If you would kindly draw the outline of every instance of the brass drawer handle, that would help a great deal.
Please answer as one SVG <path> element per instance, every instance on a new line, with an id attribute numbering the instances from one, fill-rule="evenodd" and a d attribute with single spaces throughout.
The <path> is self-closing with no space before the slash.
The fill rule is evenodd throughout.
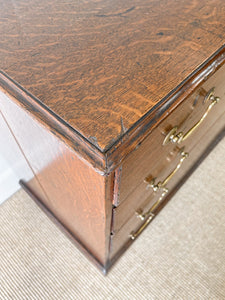
<path id="1" fill-rule="evenodd" d="M 212 91 L 209 93 L 207 98 L 206 101 L 210 100 L 211 102 L 208 107 L 207 109 L 199 121 L 190 129 L 189 129 L 187 133 L 183 133 L 182 131 L 178 133 L 178 129 L 176 125 L 167 135 L 164 140 L 163 145 L 165 145 L 169 143 L 170 142 L 174 143 L 178 143 L 178 144 L 185 140 L 197 129 L 207 116 L 213 107 L 214 106 L 220 101 L 220 98 L 213 95 L 213 91 L 215 89 L 212 89 Z"/>
<path id="2" fill-rule="evenodd" d="M 182 165 L 184 161 L 189 155 L 187 152 L 184 152 L 184 147 L 180 150 L 179 154 L 180 152 L 181 157 L 179 162 L 173 171 L 161 182 L 161 181 L 156 184 L 155 185 L 156 178 L 148 177 L 146 177 L 144 181 L 148 184 L 148 186 L 152 187 L 154 191 L 156 191 L 160 189 L 165 189 L 165 186 L 168 182 L 176 173 L 180 168 Z"/>
<path id="3" fill-rule="evenodd" d="M 153 212 L 158 206 L 165 196 L 169 191 L 167 188 L 163 188 L 163 189 L 162 193 L 160 197 L 147 212 L 143 213 L 143 210 L 141 209 L 137 211 L 136 212 L 137 217 L 141 219 L 142 220 L 144 220 L 148 215 L 153 213 Z"/>
<path id="4" fill-rule="evenodd" d="M 153 219 L 155 215 L 152 213 L 150 213 L 148 218 L 140 228 L 135 232 L 131 232 L 129 236 L 130 236 L 131 240 L 135 240 L 147 226 L 152 220 Z"/>
<path id="5" fill-rule="evenodd" d="M 145 229 L 147 225 L 151 222 L 155 215 L 154 210 L 158 207 L 162 200 L 169 191 L 165 186 L 167 183 L 175 174 L 181 166 L 183 162 L 188 156 L 189 155 L 186 151 L 185 153 L 183 147 L 180 151 L 181 158 L 175 169 L 161 182 L 156 183 L 155 185 L 155 178 L 153 179 L 148 178 L 150 177 L 145 178 L 145 182 L 149 184 L 148 185 L 152 187 L 154 191 L 161 190 L 162 190 L 162 193 L 160 197 L 147 212 L 143 213 L 143 210 L 141 209 L 137 211 L 136 210 L 137 217 L 143 220 L 147 218 L 147 219 L 139 229 L 135 232 L 131 232 L 129 236 L 133 240 Z"/>
<path id="6" fill-rule="evenodd" d="M 166 186 L 166 185 L 169 181 L 176 173 L 180 168 L 184 161 L 189 155 L 187 152 L 184 152 L 184 148 L 183 147 L 180 151 L 180 153 L 181 157 L 179 162 L 176 167 L 162 182 L 160 180 L 157 184 L 155 183 L 156 179 L 157 178 L 152 179 L 149 177 L 145 178 L 145 180 L 144 180 L 148 185 L 148 186 L 152 187 L 154 191 L 162 190 L 160 191 L 162 191 L 161 195 L 155 204 L 145 213 L 144 214 L 142 210 L 138 210 L 136 213 L 138 217 L 142 220 L 144 220 L 149 214 L 150 213 L 154 211 L 155 209 L 160 203 L 169 191 L 169 190 Z"/>
<path id="7" fill-rule="evenodd" d="M 129 236 L 133 240 L 135 240 L 142 232 L 153 219 L 155 216 L 155 214 L 153 212 L 157 207 L 160 203 L 163 197 L 163 193 L 162 195 L 154 205 L 144 214 L 143 214 L 142 210 L 136 212 L 137 216 L 138 217 L 142 220 L 143 220 L 147 217 L 146 221 L 142 224 L 140 228 L 135 232 L 132 231 Z M 169 192 L 167 191 L 169 190 L 165 188 L 165 193 Z"/>

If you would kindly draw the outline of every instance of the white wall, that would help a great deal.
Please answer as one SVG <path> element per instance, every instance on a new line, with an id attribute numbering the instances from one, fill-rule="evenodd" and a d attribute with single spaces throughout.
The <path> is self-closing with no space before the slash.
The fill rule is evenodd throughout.
<path id="1" fill-rule="evenodd" d="M 27 181 L 33 177 L 32 172 L 28 166 L 24 157 L 12 135 L 0 112 L 0 204 L 10 197 L 12 195 L 20 188 L 19 184 L 19 180 L 25 177 Z"/>
<path id="2" fill-rule="evenodd" d="M 13 194 L 20 188 L 18 182 L 17 177 L 8 163 L 1 155 L 0 158 L 0 204 L 7 199 Z"/>

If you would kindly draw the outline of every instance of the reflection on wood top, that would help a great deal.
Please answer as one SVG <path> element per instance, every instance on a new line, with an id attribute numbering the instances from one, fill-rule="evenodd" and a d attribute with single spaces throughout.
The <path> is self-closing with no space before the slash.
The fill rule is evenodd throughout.
<path id="1" fill-rule="evenodd" d="M 64 1 L 54 0 L 20 0 L 8 1 L 0 0 L 0 69 L 7 74 L 38 99 L 72 127 L 102 151 L 107 149 L 163 98 L 223 45 L 225 37 L 225 0 L 200 1 L 194 0 L 182 0 L 178 1 L 168 0 L 159 1 L 155 0 L 114 0 L 84 0 L 80 1 L 68 0 Z"/>

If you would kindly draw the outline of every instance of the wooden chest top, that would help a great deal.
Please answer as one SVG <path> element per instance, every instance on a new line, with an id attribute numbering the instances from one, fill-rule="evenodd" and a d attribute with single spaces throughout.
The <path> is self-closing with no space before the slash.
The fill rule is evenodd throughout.
<path id="1" fill-rule="evenodd" d="M 133 130 L 140 128 L 149 114 L 159 108 L 175 92 L 181 87 L 185 80 L 205 62 L 223 45 L 225 37 L 225 0 L 203 1 L 186 0 L 180 1 L 164 0 L 112 1 L 104 0 L 96 1 L 22 0 L 8 1 L 0 0 L 0 53 L 1 85 L 10 90 L 7 75 L 19 84 L 12 87 L 16 94 L 19 88 L 24 96 L 31 97 L 38 106 L 32 112 L 44 120 L 42 109 L 46 110 L 49 115 L 57 120 L 57 131 L 64 129 L 64 136 L 69 136 L 69 131 L 78 136 L 79 143 L 86 143 L 89 153 L 91 147 L 100 156 L 114 147 Z"/>

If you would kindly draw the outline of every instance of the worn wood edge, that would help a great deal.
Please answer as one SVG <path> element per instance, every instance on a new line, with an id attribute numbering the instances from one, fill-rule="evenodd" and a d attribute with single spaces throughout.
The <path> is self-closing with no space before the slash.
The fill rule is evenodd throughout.
<path id="1" fill-rule="evenodd" d="M 105 232 L 105 260 L 106 264 L 105 269 L 105 276 L 107 272 L 107 269 L 108 259 L 110 252 L 110 247 L 111 237 L 110 235 L 112 226 L 113 218 L 112 220 L 113 213 L 112 215 L 113 208 L 112 204 L 113 200 L 113 195 L 115 180 L 115 172 L 110 173 L 110 174 L 105 176 L 105 181 L 106 179 L 105 186 L 105 211 L 106 215 Z"/>
<path id="2" fill-rule="evenodd" d="M 118 206 L 119 204 L 120 185 L 121 178 L 122 174 L 122 166 L 119 166 L 121 167 L 115 169 L 114 174 L 114 185 L 113 192 L 112 203 L 114 206 Z"/>
<path id="3" fill-rule="evenodd" d="M 3 92 L 13 98 L 14 102 L 18 105 L 23 108 L 34 118 L 43 126 L 48 128 L 51 133 L 55 135 L 66 144 L 78 153 L 81 157 L 90 162 L 93 167 L 98 169 L 104 173 L 106 164 L 104 155 L 97 147 L 97 146 L 91 143 L 68 124 L 47 107 L 40 101 L 23 88 L 6 74 L 0 70 L 0 88 L 2 88 Z"/>
<path id="4" fill-rule="evenodd" d="M 106 167 L 108 172 L 114 169 L 123 161 L 125 157 L 135 149 L 149 134 L 164 118 L 180 104 L 192 93 L 205 81 L 217 71 L 225 62 L 225 45 L 224 45 L 216 52 L 179 85 L 165 97 L 149 111 L 137 122 L 118 140 L 105 152 L 106 156 Z"/>
<path id="5" fill-rule="evenodd" d="M 160 212 L 163 208 L 171 199 L 180 188 L 187 180 L 199 166 L 205 159 L 219 142 L 224 138 L 225 138 L 225 126 L 217 135 L 209 145 L 198 160 L 196 162 L 181 179 L 175 187 L 173 188 L 165 199 L 157 208 L 154 212 L 155 216 L 152 220 L 146 227 L 144 230 L 153 222 L 155 218 Z M 134 242 L 139 238 L 139 236 L 134 240 L 128 240 L 124 247 L 117 252 L 112 259 L 108 261 L 106 268 L 107 272 L 112 268 L 122 255 L 131 245 Z"/>
<path id="6" fill-rule="evenodd" d="M 31 198 L 36 204 L 47 216 L 60 230 L 63 234 L 65 234 L 74 245 L 101 271 L 103 275 L 106 275 L 108 270 L 106 266 L 102 265 L 102 264 L 85 246 L 76 236 L 60 222 L 56 217 L 38 197 L 31 191 L 23 180 L 20 180 L 19 183 L 20 185 L 23 189 Z"/>
<path id="7" fill-rule="evenodd" d="M 212 75 L 225 63 L 225 44 L 218 50 L 183 81 L 172 91 L 167 95 L 151 109 L 122 135 L 116 140 L 114 144 L 110 145 L 104 149 L 98 147 L 57 115 L 45 105 L 2 71 L 0 69 L 0 85 L 9 95 L 14 97 L 14 101 L 19 105 L 26 109 L 32 115 L 44 126 L 48 127 L 51 132 L 68 145 L 95 168 L 104 174 L 107 174 L 114 170 L 124 159 L 127 155 L 133 151 L 143 140 L 168 114 L 168 112 L 173 110 L 193 92 L 198 86 Z"/>

